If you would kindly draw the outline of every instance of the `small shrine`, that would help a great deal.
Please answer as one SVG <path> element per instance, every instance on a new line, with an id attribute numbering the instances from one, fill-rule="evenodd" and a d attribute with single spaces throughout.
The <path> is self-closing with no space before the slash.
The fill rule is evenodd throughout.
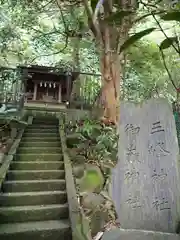
<path id="1" fill-rule="evenodd" d="M 32 65 L 30 66 L 19 66 L 23 75 L 23 79 L 25 96 L 25 102 L 48 103 L 60 104 L 65 103 L 70 101 L 70 98 L 73 85 L 73 81 L 77 78 L 79 74 L 74 72 L 63 72 L 65 71 L 60 72 L 57 68 L 49 67 Z"/>

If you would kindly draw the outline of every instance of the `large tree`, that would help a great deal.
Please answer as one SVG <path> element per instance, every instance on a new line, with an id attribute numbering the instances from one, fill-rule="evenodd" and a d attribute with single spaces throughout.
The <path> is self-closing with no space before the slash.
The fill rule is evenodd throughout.
<path id="1" fill-rule="evenodd" d="M 104 106 L 104 117 L 108 118 L 111 121 L 117 123 L 117 111 L 120 89 L 120 85 L 122 77 L 122 70 L 124 55 L 121 51 L 121 47 L 127 39 L 129 31 L 133 24 L 135 14 L 138 7 L 138 2 L 135 0 L 117 0 L 119 1 L 111 0 L 100 1 L 103 2 L 102 7 L 98 4 L 96 7 L 97 1 L 91 1 L 91 5 L 88 0 L 82 0 L 88 17 L 88 24 L 95 38 L 97 47 L 99 51 L 100 59 L 100 66 L 102 77 L 102 83 L 101 100 Z M 118 18 L 118 23 L 116 20 L 116 14 Z"/>
<path id="2" fill-rule="evenodd" d="M 150 21 L 154 20 L 156 27 L 160 29 L 164 34 L 165 39 L 163 45 L 163 49 L 168 45 L 173 45 L 173 42 L 177 42 L 177 38 L 168 38 L 158 21 L 156 16 L 160 16 L 162 20 L 170 21 L 173 20 L 179 21 L 180 17 L 179 8 L 175 2 L 173 6 L 173 11 L 171 3 L 162 0 L 158 1 L 154 0 L 98 0 L 82 0 L 88 17 L 88 24 L 95 38 L 97 47 L 99 50 L 101 71 L 102 75 L 102 83 L 101 98 L 104 103 L 105 110 L 104 113 L 104 117 L 106 117 L 113 122 L 117 122 L 117 109 L 120 96 L 120 86 L 122 81 L 124 61 L 126 64 L 126 54 L 124 50 L 133 43 L 142 37 L 156 29 L 154 27 L 144 30 L 130 37 L 129 36 L 130 31 L 134 25 L 140 21 L 147 19 L 147 17 L 151 17 Z"/>

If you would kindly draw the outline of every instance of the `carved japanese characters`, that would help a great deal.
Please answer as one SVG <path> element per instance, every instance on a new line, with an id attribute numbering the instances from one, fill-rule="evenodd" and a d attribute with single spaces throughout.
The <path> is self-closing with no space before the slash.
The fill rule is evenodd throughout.
<path id="1" fill-rule="evenodd" d="M 123 103 L 121 107 L 120 134 L 119 144 L 118 163 L 113 172 L 112 181 L 112 195 L 122 228 L 136 229 L 153 230 L 167 232 L 175 232 L 178 220 L 180 222 L 180 183 L 177 160 L 178 148 L 175 124 L 171 108 L 167 102 L 163 99 L 155 99 L 147 102 L 140 106 L 129 103 Z"/>

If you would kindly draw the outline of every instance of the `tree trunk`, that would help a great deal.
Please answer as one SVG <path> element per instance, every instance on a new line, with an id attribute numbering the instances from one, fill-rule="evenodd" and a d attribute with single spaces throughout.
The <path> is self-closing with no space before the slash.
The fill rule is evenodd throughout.
<path id="1" fill-rule="evenodd" d="M 119 101 L 120 85 L 120 66 L 119 55 L 116 53 L 111 54 L 111 53 L 108 54 L 104 52 L 102 53 L 101 62 L 102 83 L 102 92 L 101 101 L 103 104 L 104 108 L 104 112 L 103 117 L 109 120 L 110 122 L 117 123 L 118 118 L 117 117 L 118 114 L 117 111 Z"/>
<path id="2" fill-rule="evenodd" d="M 132 27 L 134 14 L 132 14 L 123 17 L 119 23 L 112 22 L 108 22 L 107 19 L 112 16 L 115 8 L 118 13 L 119 9 L 124 11 L 128 11 L 132 10 L 134 13 L 138 5 L 136 0 L 127 0 L 115 1 L 111 0 L 103 1 L 101 8 L 99 6 L 102 1 L 99 0 L 95 10 L 99 8 L 95 17 L 92 9 L 89 5 L 88 0 L 83 0 L 84 5 L 88 18 L 88 23 L 89 27 L 93 33 L 97 43 L 97 46 L 100 50 L 100 63 L 102 78 L 102 89 L 100 98 L 104 108 L 104 112 L 103 117 L 116 124 L 118 120 L 119 112 L 118 114 L 117 107 L 119 111 L 120 89 L 120 85 L 122 78 L 123 72 L 122 65 L 123 65 L 121 61 L 124 59 L 124 53 L 120 55 L 120 47 L 127 39 L 130 28 Z"/>
<path id="3" fill-rule="evenodd" d="M 72 37 L 73 48 L 72 57 L 74 64 L 74 69 L 72 70 L 79 72 L 80 70 L 80 54 L 79 56 L 80 46 L 81 38 L 77 36 L 73 38 Z M 81 82 L 80 77 L 82 76 L 80 76 L 74 81 L 73 85 L 72 94 L 71 93 L 72 99 L 78 97 L 80 97 L 80 88 Z"/>
<path id="4" fill-rule="evenodd" d="M 117 35 L 117 29 L 114 29 L 113 27 L 106 24 L 101 30 L 101 34 L 103 31 L 103 45 L 101 48 L 101 59 L 100 57 L 101 64 L 100 62 L 102 77 L 102 97 L 104 105 L 104 114 L 103 118 L 105 118 L 109 121 L 115 124 L 117 124 L 118 120 L 120 107 L 119 108 L 120 94 L 120 84 L 122 80 L 123 70 L 123 66 L 122 61 L 124 57 L 124 54 L 120 54 L 119 51 L 119 46 L 126 40 L 128 33 L 128 29 L 123 29 L 122 33 L 121 34 L 121 39 L 119 39 L 118 46 L 116 41 Z"/>

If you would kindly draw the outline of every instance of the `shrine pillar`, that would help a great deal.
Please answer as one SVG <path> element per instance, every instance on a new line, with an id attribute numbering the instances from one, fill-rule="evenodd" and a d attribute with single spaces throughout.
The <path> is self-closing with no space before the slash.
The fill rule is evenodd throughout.
<path id="1" fill-rule="evenodd" d="M 34 89 L 33 100 L 35 101 L 37 97 L 37 83 L 34 83 Z"/>
<path id="2" fill-rule="evenodd" d="M 70 99 L 70 91 L 71 85 L 72 73 L 70 72 L 66 72 L 66 101 L 69 101 Z"/>
<path id="3" fill-rule="evenodd" d="M 61 89 L 61 84 L 59 84 L 58 97 L 58 103 L 61 103 L 62 102 Z"/>

